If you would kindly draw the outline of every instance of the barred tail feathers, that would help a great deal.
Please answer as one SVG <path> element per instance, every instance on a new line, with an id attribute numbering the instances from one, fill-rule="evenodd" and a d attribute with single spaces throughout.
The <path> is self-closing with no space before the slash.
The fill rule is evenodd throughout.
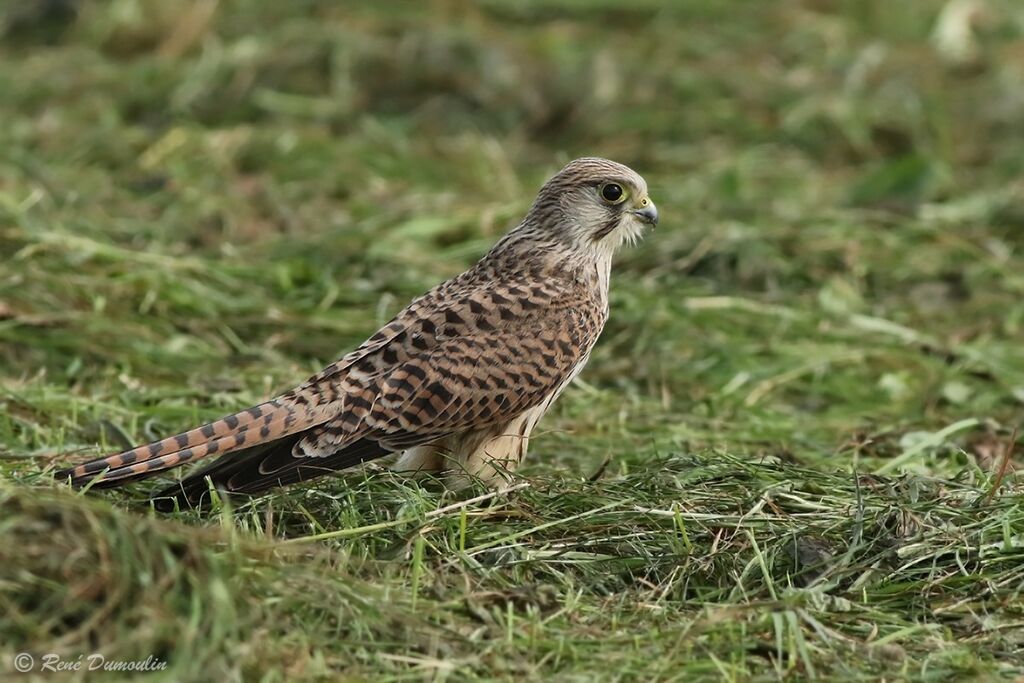
<path id="1" fill-rule="evenodd" d="M 93 460 L 56 473 L 60 480 L 70 478 L 73 486 L 83 486 L 96 478 L 96 485 L 131 481 L 215 454 L 223 454 L 296 433 L 326 421 L 333 411 L 309 409 L 308 402 L 301 411 L 296 402 L 284 397 L 279 397 L 191 430 L 119 453 Z"/>

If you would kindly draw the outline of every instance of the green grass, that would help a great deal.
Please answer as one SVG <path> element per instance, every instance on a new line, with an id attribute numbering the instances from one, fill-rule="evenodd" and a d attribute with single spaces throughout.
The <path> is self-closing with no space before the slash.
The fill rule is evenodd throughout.
<path id="1" fill-rule="evenodd" d="M 150 680 L 420 679 L 710 680 L 986 680 L 1024 675 L 1024 501 L 1012 433 L 1024 416 L 1024 134 L 1024 8 L 1011 0 L 988 0 L 970 30 L 967 58 L 935 37 L 946 1 L 591 2 L 565 0 L 377 3 L 286 2 L 190 1 L 85 0 L 0 5 L 0 675 L 5 677 L 18 652 L 168 661 Z M 538 185 L 567 159 L 596 153 L 630 164 L 647 177 L 663 222 L 641 247 L 620 254 L 612 281 L 612 318 L 586 371 L 545 420 L 515 491 L 459 494 L 373 468 L 214 512 L 158 516 L 140 505 L 149 482 L 118 492 L 81 496 L 51 482 L 54 466 L 194 426 L 291 386 L 361 341 L 416 294 L 471 264 L 525 211 Z"/>

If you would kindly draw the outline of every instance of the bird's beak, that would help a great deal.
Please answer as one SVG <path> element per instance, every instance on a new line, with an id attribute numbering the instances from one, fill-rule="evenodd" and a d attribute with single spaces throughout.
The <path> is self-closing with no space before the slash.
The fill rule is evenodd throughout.
<path id="1" fill-rule="evenodd" d="M 658 212 L 655 204 L 650 199 L 645 198 L 640 208 L 630 211 L 635 215 L 643 222 L 652 226 L 656 226 L 658 222 Z"/>

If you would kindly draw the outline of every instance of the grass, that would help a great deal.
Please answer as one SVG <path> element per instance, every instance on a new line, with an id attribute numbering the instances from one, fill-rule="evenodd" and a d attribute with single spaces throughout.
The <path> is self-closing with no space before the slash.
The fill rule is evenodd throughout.
<path id="1" fill-rule="evenodd" d="M 605 2 L 358 3 L 55 1 L 0 6 L 0 530 L 0 671 L 7 675 L 17 652 L 167 661 L 152 680 L 416 679 L 711 680 L 983 680 L 1024 676 L 1024 504 L 1013 433 L 1024 413 L 1024 104 L 1015 85 L 1024 75 L 1024 12 L 1014 1 L 989 0 L 965 25 L 945 1 Z M 613 279 L 612 319 L 586 371 L 547 418 L 515 490 L 458 494 L 374 468 L 205 514 L 154 515 L 139 504 L 149 483 L 122 494 L 77 495 L 51 482 L 54 466 L 181 430 L 289 387 L 362 340 L 413 296 L 467 266 L 525 211 L 538 184 L 561 163 L 586 153 L 628 162 L 647 177 L 663 223 L 642 247 L 620 254 Z"/>

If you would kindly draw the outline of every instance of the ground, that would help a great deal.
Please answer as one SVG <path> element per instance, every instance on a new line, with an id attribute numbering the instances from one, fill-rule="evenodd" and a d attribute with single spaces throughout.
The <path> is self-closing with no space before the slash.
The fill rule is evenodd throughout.
<path id="1" fill-rule="evenodd" d="M 1024 412 L 1024 6 L 1014 0 L 815 0 L 668 2 L 508 0 L 391 3 L 37 0 L 0 5 L 0 634 L 0 679 L 13 672 L 15 653 L 44 656 L 166 661 L 169 680 L 401 679 L 532 680 L 981 680 L 1024 675 L 1024 502 L 1013 433 Z M 210 513 L 155 514 L 142 504 L 149 482 L 119 493 L 77 495 L 51 479 L 54 467 L 195 426 L 287 388 L 363 340 L 413 296 L 465 268 L 525 212 L 538 185 L 566 161 L 583 154 L 613 157 L 644 173 L 663 219 L 657 230 L 615 262 L 611 319 L 587 369 L 546 419 L 514 491 L 457 493 L 372 468 Z"/>

